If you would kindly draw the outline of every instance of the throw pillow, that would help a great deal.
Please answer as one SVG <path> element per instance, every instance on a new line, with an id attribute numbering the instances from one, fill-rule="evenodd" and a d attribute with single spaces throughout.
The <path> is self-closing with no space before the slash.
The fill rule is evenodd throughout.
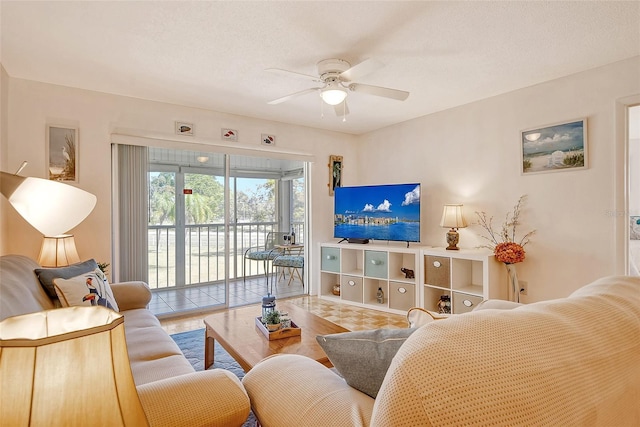
<path id="1" fill-rule="evenodd" d="M 408 337 L 413 333 L 416 329 L 378 329 L 374 330 L 350 332 L 320 336 L 315 337 L 333 365 L 350 386 L 370 396 L 375 399 L 377 395 L 392 360 L 398 350 Z"/>
<path id="2" fill-rule="evenodd" d="M 54 288 L 54 280 L 57 278 L 68 279 L 84 273 L 92 272 L 99 267 L 94 259 L 91 259 L 86 261 L 70 265 L 66 267 L 50 268 L 39 268 L 34 270 L 41 284 L 49 296 L 49 297 L 53 299 L 57 298 L 56 292 Z"/>
<path id="3" fill-rule="evenodd" d="M 76 306 L 104 306 L 119 312 L 119 309 L 107 279 L 103 272 L 98 268 L 91 272 L 87 273 L 68 279 L 64 279 L 58 278 L 54 280 L 55 291 L 63 307 Z"/>
<path id="4" fill-rule="evenodd" d="M 407 321 L 410 328 L 417 328 L 422 326 L 435 320 L 440 320 L 449 318 L 451 314 L 445 314 L 427 310 L 419 307 L 413 307 L 407 311 Z"/>
<path id="5" fill-rule="evenodd" d="M 476 307 L 475 307 L 473 311 L 477 311 L 487 309 L 495 309 L 506 310 L 516 308 L 523 304 L 515 302 L 505 300 L 491 299 L 481 301 Z"/>

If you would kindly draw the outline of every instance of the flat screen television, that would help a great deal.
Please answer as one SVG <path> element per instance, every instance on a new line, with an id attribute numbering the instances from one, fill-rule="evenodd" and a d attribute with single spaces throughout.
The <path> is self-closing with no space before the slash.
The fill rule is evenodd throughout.
<path id="1" fill-rule="evenodd" d="M 420 242 L 420 183 L 415 183 L 403 184 L 342 187 L 336 187 L 334 194 L 334 237 L 349 240 L 367 239 L 410 242 Z"/>

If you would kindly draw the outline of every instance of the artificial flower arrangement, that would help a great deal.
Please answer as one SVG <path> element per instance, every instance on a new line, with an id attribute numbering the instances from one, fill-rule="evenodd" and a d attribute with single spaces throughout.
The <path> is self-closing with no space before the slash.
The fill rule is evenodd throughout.
<path id="1" fill-rule="evenodd" d="M 496 260 L 507 264 L 514 264 L 524 261 L 526 252 L 524 248 L 529 242 L 530 237 L 535 233 L 535 230 L 528 232 L 518 241 L 516 239 L 516 230 L 518 225 L 520 225 L 519 219 L 522 205 L 527 195 L 522 195 L 513 209 L 513 213 L 508 212 L 500 232 L 496 232 L 493 228 L 493 217 L 488 217 L 486 212 L 475 212 L 478 218 L 477 224 L 481 226 L 488 234 L 488 236 L 480 236 L 489 242 L 487 245 L 480 246 L 493 250 Z"/>

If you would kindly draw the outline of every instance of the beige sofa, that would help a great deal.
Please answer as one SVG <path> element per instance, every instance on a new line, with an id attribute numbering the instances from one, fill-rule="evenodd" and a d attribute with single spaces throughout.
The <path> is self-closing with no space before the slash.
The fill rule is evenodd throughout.
<path id="1" fill-rule="evenodd" d="M 218 369 L 196 372 L 172 339 L 162 328 L 158 320 L 146 307 L 152 297 L 148 287 L 144 282 L 129 282 L 111 285 L 118 306 L 125 319 L 125 332 L 132 373 L 144 411 L 151 426 L 241 426 L 248 416 L 250 407 L 247 394 L 237 377 L 228 371 Z M 0 320 L 8 317 L 55 308 L 54 303 L 43 289 L 34 271 L 40 266 L 30 258 L 17 255 L 0 256 Z"/>
<path id="2" fill-rule="evenodd" d="M 431 426 L 640 426 L 640 278 L 611 277 L 601 279 L 574 292 L 570 297 L 520 306 L 509 310 L 486 309 L 431 322 L 417 329 L 402 345 L 393 359 L 375 400 L 348 386 L 344 380 L 317 362 L 297 355 L 274 356 L 259 363 L 243 379 L 255 413 L 263 427 L 312 426 L 374 426 L 378 427 Z"/>

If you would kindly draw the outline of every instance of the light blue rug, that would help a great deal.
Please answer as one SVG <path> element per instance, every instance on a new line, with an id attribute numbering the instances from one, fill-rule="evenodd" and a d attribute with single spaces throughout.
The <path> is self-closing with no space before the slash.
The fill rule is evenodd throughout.
<path id="1" fill-rule="evenodd" d="M 179 333 L 171 335 L 172 337 L 196 371 L 200 371 L 204 370 L 204 352 L 205 332 L 204 328 L 196 330 Z M 214 351 L 214 364 L 210 369 L 218 368 L 230 371 L 236 375 L 239 379 L 243 378 L 245 373 L 238 363 L 220 346 L 218 342 L 215 342 Z M 252 412 L 242 427 L 254 427 L 256 424 L 256 420 Z"/>

